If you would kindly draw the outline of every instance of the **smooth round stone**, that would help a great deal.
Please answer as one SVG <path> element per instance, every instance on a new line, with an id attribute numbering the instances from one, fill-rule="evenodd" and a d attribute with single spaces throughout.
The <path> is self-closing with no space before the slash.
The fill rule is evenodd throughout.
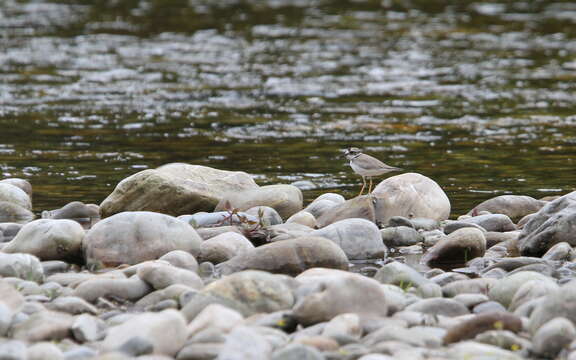
<path id="1" fill-rule="evenodd" d="M 421 262 L 430 266 L 451 264 L 464 263 L 474 258 L 483 256 L 486 249 L 486 241 L 483 233 L 479 230 L 471 228 L 462 228 L 450 234 L 441 240 L 435 245 L 422 257 Z"/>
<path id="2" fill-rule="evenodd" d="M 221 274 L 225 275 L 240 271 L 251 269 L 291 275 L 296 275 L 307 269 L 315 267 L 320 267 L 340 269 L 348 269 L 348 259 L 344 251 L 334 242 L 325 238 L 316 236 L 307 236 L 294 239 L 280 241 L 263 245 L 252 250 L 236 256 L 225 262 L 218 264 L 217 267 Z"/>
<path id="3" fill-rule="evenodd" d="M 456 300 L 444 298 L 432 298 L 428 299 L 424 299 L 410 305 L 405 308 L 406 311 L 414 311 L 432 315 L 440 315 L 452 317 L 464 315 L 470 313 L 466 306 Z"/>
<path id="4" fill-rule="evenodd" d="M 538 280 L 532 280 L 525 283 L 518 288 L 513 297 L 509 309 L 510 311 L 514 311 L 524 304 L 538 298 L 542 298 L 550 293 L 557 291 L 559 287 L 552 279 L 544 281 Z"/>
<path id="5" fill-rule="evenodd" d="M 159 262 L 150 262 L 139 267 L 137 273 L 139 278 L 144 281 L 157 290 L 163 289 L 176 284 L 184 285 L 193 289 L 201 289 L 204 285 L 202 280 L 199 275 L 195 272 Z"/>
<path id="6" fill-rule="evenodd" d="M 454 297 L 454 301 L 455 300 L 460 302 L 468 308 L 472 308 L 482 303 L 489 301 L 489 299 L 486 295 L 482 294 L 459 294 Z"/>
<path id="7" fill-rule="evenodd" d="M 444 296 L 453 297 L 459 294 L 468 293 L 475 293 L 484 294 L 488 293 L 490 289 L 498 280 L 490 278 L 476 278 L 474 279 L 460 280 L 454 281 L 443 286 L 442 289 Z"/>
<path id="8" fill-rule="evenodd" d="M 370 316 L 388 316 L 388 304 L 386 292 L 378 281 L 356 274 L 340 270 L 318 268 L 309 270 L 301 274 L 296 279 L 302 284 L 297 290 L 299 302 L 293 307 L 293 314 L 299 323 L 307 326 L 331 320 L 337 315 L 347 313 L 360 313 Z"/>
<path id="9" fill-rule="evenodd" d="M 178 311 L 170 309 L 157 313 L 144 313 L 136 315 L 123 323 L 117 326 L 110 327 L 102 344 L 103 351 L 108 351 L 121 350 L 133 337 L 140 337 L 145 341 L 151 343 L 156 354 L 163 354 L 169 356 L 175 356 L 180 349 L 184 346 L 187 336 L 186 327 L 186 321 L 183 315 Z"/>
<path id="10" fill-rule="evenodd" d="M 219 303 L 238 311 L 247 316 L 257 313 L 266 312 L 271 312 L 289 309 L 294 305 L 295 298 L 292 289 L 294 279 L 281 275 L 277 275 L 262 271 L 248 270 L 229 275 L 221 278 L 204 287 L 201 291 L 191 298 L 189 302 L 183 307 L 182 312 L 188 319 L 192 319 L 205 307 L 213 303 Z"/>
<path id="11" fill-rule="evenodd" d="M 323 237 L 332 241 L 342 249 L 350 260 L 382 259 L 387 255 L 387 249 L 382 240 L 379 230 L 375 224 L 364 219 L 353 218 L 339 221 L 320 229 L 310 233 L 311 236 Z"/>
<path id="12" fill-rule="evenodd" d="M 24 191 L 31 199 L 32 197 L 32 186 L 30 182 L 24 179 L 18 178 L 5 178 L 7 179 L 0 180 L 0 183 L 9 184 L 17 187 Z"/>
<path id="13" fill-rule="evenodd" d="M 416 230 L 429 231 L 436 230 L 440 228 L 440 222 L 436 220 L 427 218 L 417 217 L 415 218 L 410 219 L 411 223 L 413 224 Z"/>
<path id="14" fill-rule="evenodd" d="M 458 281 L 461 280 L 469 280 L 468 276 L 465 275 L 460 273 L 452 272 L 444 272 L 431 278 L 429 279 L 433 282 L 439 285 L 439 286 L 443 286 L 452 282 Z"/>
<path id="15" fill-rule="evenodd" d="M 0 201 L 4 201 L 15 204 L 27 210 L 32 210 L 32 205 L 31 200 L 29 196 L 25 191 L 18 187 L 14 185 L 4 182 L 0 182 Z"/>
<path id="16" fill-rule="evenodd" d="M 327 323 L 323 330 L 321 335 L 324 336 L 335 338 L 339 336 L 347 336 L 355 339 L 359 339 L 362 334 L 362 330 L 360 322 L 360 317 L 356 314 L 348 313 L 346 314 L 341 314 L 336 316 Z"/>
<path id="17" fill-rule="evenodd" d="M 335 193 L 325 193 L 320 195 L 312 201 L 327 200 L 337 203 L 335 204 L 340 204 L 345 202 L 346 200 L 342 195 Z"/>
<path id="18" fill-rule="evenodd" d="M 141 298 L 150 292 L 153 289 L 146 282 L 136 277 L 128 279 L 100 278 L 94 278 L 83 282 L 75 288 L 72 294 L 85 300 L 90 302 L 94 302 L 102 297 L 112 296 L 131 301 L 135 301 Z"/>
<path id="19" fill-rule="evenodd" d="M 303 225 L 311 228 L 315 228 L 316 226 L 316 218 L 310 213 L 308 211 L 302 210 L 293 215 L 285 221 L 287 222 L 285 223 L 295 223 Z"/>
<path id="20" fill-rule="evenodd" d="M 133 336 L 121 345 L 118 349 L 119 352 L 126 354 L 130 356 L 140 356 L 150 354 L 154 351 L 154 344 L 148 339 L 144 337 L 140 336 Z"/>
<path id="21" fill-rule="evenodd" d="M 176 358 L 178 360 L 187 360 L 196 359 L 200 360 L 207 359 L 217 359 L 218 355 L 222 351 L 223 343 L 194 343 L 184 346 L 182 350 L 178 354 Z"/>
<path id="22" fill-rule="evenodd" d="M 317 219 L 329 210 L 344 202 L 338 203 L 328 199 L 317 199 L 310 203 L 303 211 L 307 212 L 313 215 Z"/>
<path id="23" fill-rule="evenodd" d="M 42 218 L 49 219 L 70 219 L 78 222 L 83 225 L 89 227 L 100 219 L 99 206 L 94 204 L 86 204 L 79 201 L 75 201 L 67 204 L 61 208 L 55 210 L 42 212 Z"/>
<path id="24" fill-rule="evenodd" d="M 400 225 L 399 226 L 386 228 L 380 230 L 380 234 L 384 243 L 388 247 L 411 246 L 423 241 L 424 239 L 422 235 L 417 231 L 413 228 Z"/>
<path id="25" fill-rule="evenodd" d="M 68 314 L 46 311 L 39 311 L 34 313 L 26 320 L 13 327 L 12 338 L 29 342 L 34 342 L 48 340 L 61 340 L 67 338 L 74 320 L 74 317 Z"/>
<path id="26" fill-rule="evenodd" d="M 27 253 L 35 256 L 42 260 L 65 260 L 77 262 L 81 261 L 82 242 L 85 236 L 85 232 L 81 225 L 74 221 L 66 219 L 57 220 L 47 219 L 41 219 L 30 222 L 23 226 L 14 239 L 4 246 L 2 251 L 6 253 Z"/>
<path id="27" fill-rule="evenodd" d="M 538 212 L 546 203 L 546 202 L 538 200 L 528 196 L 516 195 L 502 195 L 486 200 L 475 207 L 467 214 L 477 213 L 481 211 L 487 211 L 494 214 L 503 214 L 513 219 L 518 219 L 530 214 Z"/>
<path id="28" fill-rule="evenodd" d="M 96 350 L 89 347 L 83 346 L 78 346 L 64 352 L 64 358 L 67 360 L 84 360 L 93 359 L 98 353 Z"/>
<path id="29" fill-rule="evenodd" d="M 562 350 L 570 344 L 576 337 L 576 329 L 573 323 L 567 319 L 562 317 L 558 317 L 550 320 L 542 325 L 536 332 L 533 337 L 533 346 L 532 351 L 539 356 L 551 359 L 556 358 Z"/>
<path id="30" fill-rule="evenodd" d="M 423 175 L 416 173 L 406 173 L 390 177 L 378 184 L 372 193 L 377 198 L 376 211 L 376 220 L 384 225 L 393 216 L 402 216 L 410 219 L 421 217 L 440 221 L 449 218 L 451 206 L 449 198 L 438 184 L 433 180 Z"/>
<path id="31" fill-rule="evenodd" d="M 36 215 L 29 210 L 17 204 L 6 201 L 0 201 L 0 222 L 21 223 L 26 223 L 34 219 Z"/>
<path id="32" fill-rule="evenodd" d="M 529 326 L 530 332 L 534 334 L 539 328 L 547 322 L 557 317 L 564 317 L 573 322 L 573 324 L 576 320 L 576 311 L 574 311 L 574 304 L 576 304 L 576 281 L 573 280 L 561 286 L 559 289 L 551 291 L 544 297 L 531 313 Z"/>
<path id="33" fill-rule="evenodd" d="M 513 231 L 517 229 L 513 222 L 507 215 L 499 214 L 486 214 L 472 217 L 468 219 L 461 220 L 466 223 L 471 223 L 479 225 L 487 231 L 493 231 L 502 232 Z"/>
<path id="34" fill-rule="evenodd" d="M 208 330 L 213 330 L 222 334 L 227 333 L 233 329 L 237 325 L 243 322 L 244 318 L 240 312 L 219 304 L 211 304 L 202 310 L 190 323 L 187 329 L 189 339 L 199 334 Z"/>
<path id="35" fill-rule="evenodd" d="M 519 238 L 520 232 L 518 231 L 501 232 L 489 231 L 484 234 L 487 242 L 487 247 L 489 248 L 493 246 L 507 241 L 516 240 Z"/>
<path id="36" fill-rule="evenodd" d="M 27 360 L 27 351 L 25 342 L 14 340 L 6 340 L 4 341 L 0 341 L 0 358 L 8 360 Z"/>
<path id="37" fill-rule="evenodd" d="M 32 255 L 19 253 L 17 254 L 9 254 L 0 252 L 0 276 L 7 277 L 16 277 L 37 282 L 42 282 L 44 278 L 43 268 L 38 258 Z"/>
<path id="38" fill-rule="evenodd" d="M 479 225 L 472 223 L 466 222 L 459 220 L 457 221 L 451 221 L 447 222 L 443 229 L 444 233 L 448 235 L 456 231 L 457 230 L 464 228 L 475 228 L 483 232 L 487 232 L 484 228 Z"/>
<path id="39" fill-rule="evenodd" d="M 50 261 L 44 261 L 41 263 L 45 276 L 49 276 L 56 273 L 60 273 L 67 272 L 71 265 L 63 261 L 56 260 L 52 260 Z"/>
<path id="40" fill-rule="evenodd" d="M 528 281 L 533 280 L 549 281 L 549 278 L 542 274 L 530 271 L 524 271 L 518 273 L 512 274 L 502 279 L 498 280 L 490 290 L 488 295 L 491 299 L 500 303 L 507 308 L 510 304 L 517 290 Z"/>
<path id="41" fill-rule="evenodd" d="M 63 296 L 55 299 L 47 305 L 48 308 L 55 311 L 65 312 L 74 315 L 85 313 L 95 315 L 98 313 L 98 309 L 93 305 L 81 298 L 72 296 Z"/>
<path id="42" fill-rule="evenodd" d="M 561 242 L 552 246 L 541 258 L 545 260 L 558 261 L 568 261 L 573 257 L 574 251 L 569 243 L 565 242 Z"/>
<path id="43" fill-rule="evenodd" d="M 29 346 L 27 350 L 27 354 L 28 360 L 64 360 L 64 355 L 60 348 L 51 342 L 37 342 Z"/>
<path id="44" fill-rule="evenodd" d="M 230 232 L 235 232 L 240 234 L 242 233 L 238 227 L 236 226 L 217 226 L 219 227 L 200 228 L 196 229 L 197 232 L 203 240 L 206 240 L 223 233 Z"/>
<path id="45" fill-rule="evenodd" d="M 274 242 L 292 239 L 307 236 L 314 230 L 307 226 L 292 222 L 291 223 L 287 223 L 275 225 L 271 226 L 266 229 L 271 242 Z"/>
<path id="46" fill-rule="evenodd" d="M 148 260 L 153 260 L 173 250 L 181 250 L 189 252 L 193 255 L 199 255 L 200 251 L 201 238 L 191 226 L 171 216 L 150 212 L 123 212 L 100 221 L 87 232 L 83 245 L 86 261 L 89 266 L 115 266 L 123 264 L 136 264 Z"/>
<path id="47" fill-rule="evenodd" d="M 477 305 L 473 307 L 473 313 L 478 314 L 482 313 L 499 312 L 505 312 L 506 308 L 501 304 L 497 302 L 493 301 L 488 301 Z"/>
<path id="48" fill-rule="evenodd" d="M 228 232 L 216 236 L 202 242 L 200 249 L 201 252 L 200 257 L 202 261 L 208 261 L 217 264 L 229 260 L 235 256 L 245 254 L 254 249 L 254 245 L 243 235 L 233 232 Z"/>
<path id="49" fill-rule="evenodd" d="M 104 321 L 91 315 L 83 314 L 76 317 L 71 327 L 72 333 L 75 339 L 81 343 L 97 341 L 102 339 L 105 335 L 106 327 Z"/>
<path id="50" fill-rule="evenodd" d="M 224 359 L 240 359 L 263 360 L 270 360 L 273 350 L 272 346 L 263 335 L 259 334 L 254 328 L 246 326 L 237 326 L 226 336 L 226 340 L 219 355 L 219 358 Z"/>
<path id="51" fill-rule="evenodd" d="M 163 289 L 154 291 L 146 295 L 137 301 L 134 305 L 136 309 L 150 309 L 150 311 L 159 311 L 164 310 L 163 306 L 166 306 L 166 309 L 171 308 L 178 308 L 179 303 L 177 302 L 184 297 L 183 294 L 188 293 L 197 293 L 197 290 L 192 289 L 187 286 L 179 284 L 174 284 Z M 172 307 L 172 303 L 164 304 L 165 300 L 168 300 L 176 302 L 176 306 Z"/>
<path id="52" fill-rule="evenodd" d="M 159 260 L 168 262 L 169 263 L 176 267 L 188 270 L 195 272 L 198 272 L 198 262 L 194 256 L 188 252 L 181 250 L 173 250 L 160 257 Z"/>
<path id="53" fill-rule="evenodd" d="M 246 214 L 254 216 L 258 219 L 258 223 L 264 224 L 262 226 L 267 226 L 279 224 L 283 222 L 281 217 L 275 209 L 268 206 L 257 206 L 249 209 L 245 211 Z"/>

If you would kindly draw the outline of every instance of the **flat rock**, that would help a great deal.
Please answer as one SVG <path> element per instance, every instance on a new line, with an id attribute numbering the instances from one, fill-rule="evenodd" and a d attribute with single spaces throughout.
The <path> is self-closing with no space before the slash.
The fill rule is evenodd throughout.
<path id="1" fill-rule="evenodd" d="M 511 274 L 504 278 L 497 281 L 491 288 L 488 294 L 491 299 L 500 303 L 507 308 L 509 307 L 515 294 L 521 286 L 527 282 L 532 280 L 547 281 L 552 281 L 548 277 L 539 273 L 530 271 L 523 271 L 513 274 Z"/>
<path id="2" fill-rule="evenodd" d="M 406 173 L 388 178 L 378 184 L 372 193 L 377 199 L 375 208 L 376 214 L 376 221 L 382 224 L 386 224 L 392 216 L 402 216 L 410 219 L 420 217 L 441 221 L 449 217 L 451 208 L 449 199 L 440 186 L 433 180 L 423 175 L 416 173 Z"/>
<path id="3" fill-rule="evenodd" d="M 213 211 L 216 206 L 226 193 L 253 189 L 257 189 L 258 185 L 254 181 L 247 173 L 220 170 L 204 166 L 179 163 L 170 163 L 155 169 L 144 170 L 122 180 L 100 206 L 102 218 L 126 211 L 148 211 L 164 213 L 174 216 L 186 214 L 191 214 L 201 211 Z"/>
<path id="4" fill-rule="evenodd" d="M 417 231 L 414 228 L 405 226 L 394 226 L 396 227 L 391 227 L 380 230 L 382 240 L 387 247 L 411 246 L 424 241 L 424 237 Z"/>
<path id="5" fill-rule="evenodd" d="M 441 315 L 451 317 L 465 315 L 470 313 L 468 309 L 461 303 L 457 301 L 452 299 L 442 298 L 431 298 L 429 299 L 424 299 L 416 302 L 410 305 L 405 308 L 406 311 L 414 311 L 432 315 Z"/>
<path id="6" fill-rule="evenodd" d="M 137 273 L 139 278 L 147 283 L 152 287 L 157 290 L 163 289 L 176 284 L 183 285 L 195 289 L 199 289 L 203 288 L 204 284 L 201 278 L 196 272 L 176 267 L 160 262 L 151 262 L 139 267 Z"/>
<path id="7" fill-rule="evenodd" d="M 87 264 L 91 266 L 115 266 L 123 264 L 134 264 L 160 257 L 173 250 L 182 250 L 190 253 L 195 256 L 199 255 L 201 239 L 194 229 L 189 225 L 171 216 L 150 212 L 123 212 L 100 221 L 87 232 L 83 244 L 83 248 Z"/>
<path id="8" fill-rule="evenodd" d="M 152 289 L 146 282 L 136 277 L 128 279 L 100 278 L 89 279 L 83 282 L 75 288 L 72 294 L 85 300 L 94 303 L 99 297 L 113 296 L 124 300 L 135 301 L 141 298 L 150 292 Z"/>
<path id="9" fill-rule="evenodd" d="M 561 351 L 569 345 L 576 337 L 576 329 L 573 323 L 567 319 L 562 317 L 558 317 L 548 321 L 537 330 L 533 337 L 533 346 L 532 351 L 536 354 L 542 357 L 552 359 L 557 357 Z"/>
<path id="10" fill-rule="evenodd" d="M 323 237 L 311 236 L 307 236 L 294 239 L 280 241 L 264 245 L 234 257 L 228 261 L 218 264 L 217 268 L 224 275 L 250 269 L 292 275 L 296 275 L 310 268 L 319 267 L 342 269 L 348 269 L 348 259 L 344 251 L 334 242 Z"/>

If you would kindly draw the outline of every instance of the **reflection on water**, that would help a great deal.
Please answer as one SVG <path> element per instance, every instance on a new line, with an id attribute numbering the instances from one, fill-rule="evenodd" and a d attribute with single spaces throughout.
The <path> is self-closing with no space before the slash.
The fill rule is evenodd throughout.
<path id="1" fill-rule="evenodd" d="M 120 179 L 143 169 L 179 161 L 253 173 L 260 185 L 308 180 L 314 185 L 304 195 L 309 199 L 329 190 L 353 197 L 362 181 L 347 168 L 339 150 L 353 144 L 391 164 L 432 177 L 447 191 L 457 215 L 483 200 L 500 194 L 555 195 L 572 190 L 575 182 L 576 105 L 576 4 L 570 2 L 474 1 L 354 1 L 246 0 L 98 1 L 4 1 L 0 3 L 0 177 L 25 177 L 34 184 L 34 211 L 60 207 L 70 200 L 99 203 Z"/>

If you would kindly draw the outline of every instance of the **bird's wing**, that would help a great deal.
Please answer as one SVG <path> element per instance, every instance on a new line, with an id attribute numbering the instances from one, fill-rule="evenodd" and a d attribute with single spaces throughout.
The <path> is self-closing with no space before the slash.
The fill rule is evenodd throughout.
<path id="1" fill-rule="evenodd" d="M 390 166 L 375 158 L 365 154 L 362 154 L 356 158 L 355 161 L 359 167 L 361 167 L 365 169 L 369 169 L 371 168 L 375 169 L 390 170 L 399 170 L 401 169 L 391 166 Z"/>

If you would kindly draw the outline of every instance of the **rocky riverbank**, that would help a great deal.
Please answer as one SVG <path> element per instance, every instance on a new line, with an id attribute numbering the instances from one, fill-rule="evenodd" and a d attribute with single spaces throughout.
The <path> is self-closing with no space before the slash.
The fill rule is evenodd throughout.
<path id="1" fill-rule="evenodd" d="M 490 359 L 555 358 L 576 359 L 576 262 L 576 192 L 553 198 L 539 200 L 526 196 L 506 195 L 487 200 L 460 216 L 450 213 L 450 202 L 440 185 L 422 174 L 406 173 L 382 180 L 370 195 L 347 199 L 336 193 L 325 193 L 306 205 L 299 187 L 283 184 L 259 187 L 248 174 L 185 164 L 168 164 L 156 169 L 145 170 L 124 179 L 100 205 L 73 202 L 59 209 L 42 212 L 42 219 L 34 220 L 32 184 L 23 179 L 0 180 L 0 359 L 250 359 L 299 360 L 310 359 Z M 405 254 L 421 254 L 421 267 L 413 268 L 403 261 Z M 351 263 L 364 262 L 359 272 L 350 271 Z"/>

